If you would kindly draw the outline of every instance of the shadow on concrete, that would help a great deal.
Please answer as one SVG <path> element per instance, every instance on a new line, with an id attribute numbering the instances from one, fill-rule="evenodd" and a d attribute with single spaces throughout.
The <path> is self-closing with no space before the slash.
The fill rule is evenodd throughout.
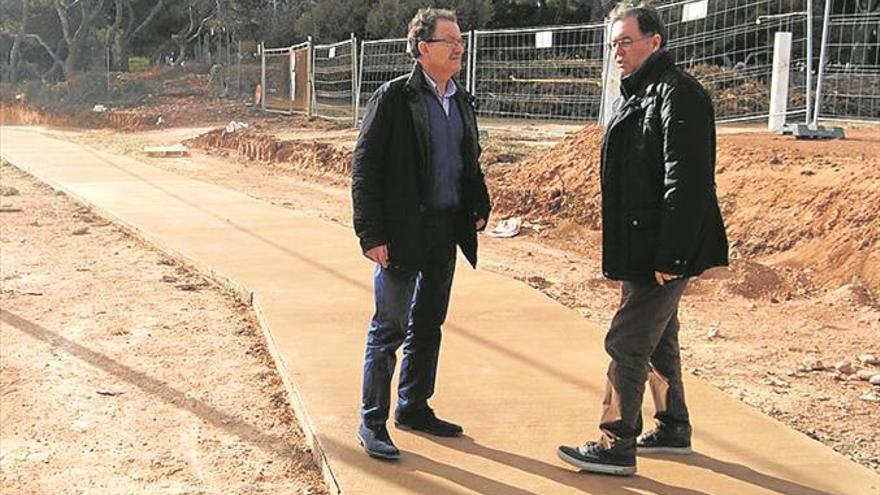
<path id="1" fill-rule="evenodd" d="M 265 433 L 256 427 L 235 416 L 230 415 L 198 399 L 191 397 L 159 380 L 86 347 L 30 321 L 16 315 L 4 309 L 0 309 L 0 321 L 57 349 L 61 350 L 90 365 L 116 377 L 169 404 L 187 411 L 204 420 L 211 425 L 219 429 L 235 435 L 261 449 L 285 456 L 309 455 L 306 449 L 301 449 L 280 437 Z"/>
<path id="2" fill-rule="evenodd" d="M 537 476 L 549 479 L 590 493 L 598 489 L 597 493 L 613 495 L 617 494 L 628 495 L 647 492 L 668 495 L 712 495 L 695 489 L 670 485 L 637 475 L 632 477 L 615 477 L 576 472 L 559 464 L 553 464 L 540 460 L 492 448 L 479 443 L 469 436 L 458 438 L 440 438 L 418 433 L 410 432 L 454 450 L 491 460 Z M 684 464 L 697 468 L 706 469 L 739 481 L 782 495 L 833 495 L 827 492 L 808 487 L 792 481 L 761 473 L 741 464 L 727 462 L 699 453 L 687 456 L 669 455 L 658 455 L 650 457 Z M 547 459 L 555 459 L 555 452 L 547 452 Z"/>

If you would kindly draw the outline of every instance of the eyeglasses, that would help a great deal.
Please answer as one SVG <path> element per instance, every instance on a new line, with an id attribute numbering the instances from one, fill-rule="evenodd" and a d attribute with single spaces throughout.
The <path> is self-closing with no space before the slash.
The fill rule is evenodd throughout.
<path id="1" fill-rule="evenodd" d="M 624 50 L 628 50 L 635 42 L 649 39 L 654 36 L 652 35 L 637 39 L 633 39 L 628 37 L 623 38 L 619 40 L 614 40 L 608 43 L 607 42 L 607 47 L 612 51 L 616 50 L 619 47 Z"/>
<path id="2" fill-rule="evenodd" d="M 422 40 L 427 43 L 443 43 L 447 44 L 451 48 L 460 47 L 465 48 L 466 44 L 465 40 L 461 38 L 456 39 L 436 38 L 431 38 Z"/>

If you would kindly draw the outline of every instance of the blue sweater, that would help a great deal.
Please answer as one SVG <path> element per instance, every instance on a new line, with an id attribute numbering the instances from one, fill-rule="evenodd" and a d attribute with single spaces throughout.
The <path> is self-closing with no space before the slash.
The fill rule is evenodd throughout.
<path id="1" fill-rule="evenodd" d="M 454 99 L 450 101 L 448 117 L 438 98 L 426 90 L 423 95 L 428 111 L 431 140 L 431 157 L 429 180 L 425 204 L 429 210 L 434 211 L 456 210 L 461 204 L 461 178 L 463 166 L 462 151 L 464 132 L 464 126 L 458 106 Z"/>

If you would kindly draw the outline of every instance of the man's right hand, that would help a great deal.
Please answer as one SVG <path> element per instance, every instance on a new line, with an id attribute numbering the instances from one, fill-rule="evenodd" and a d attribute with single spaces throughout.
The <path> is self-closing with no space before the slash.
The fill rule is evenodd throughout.
<path id="1" fill-rule="evenodd" d="M 372 260 L 382 266 L 383 269 L 386 269 L 388 265 L 388 252 L 387 245 L 381 245 L 372 248 L 365 252 L 365 255 Z"/>

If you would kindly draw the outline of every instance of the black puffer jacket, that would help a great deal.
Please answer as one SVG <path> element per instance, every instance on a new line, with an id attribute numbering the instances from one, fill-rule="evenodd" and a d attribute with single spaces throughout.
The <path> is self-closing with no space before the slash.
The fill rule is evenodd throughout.
<path id="1" fill-rule="evenodd" d="M 603 231 L 603 271 L 606 277 L 621 280 L 652 280 L 654 271 L 694 277 L 710 267 L 728 265 L 728 243 L 716 195 L 714 178 L 716 145 L 714 113 L 710 97 L 694 78 L 677 68 L 667 51 L 654 53 L 634 74 L 622 81 L 620 98 L 616 101 L 614 114 L 606 129 L 602 151 L 601 171 Z"/>
<path id="2" fill-rule="evenodd" d="M 425 237 L 423 221 L 425 193 L 430 172 L 431 140 L 427 109 L 421 93 L 429 90 L 420 65 L 416 63 L 412 73 L 384 84 L 370 99 L 353 156 L 352 185 L 353 217 L 354 227 L 363 252 L 387 243 L 389 251 L 389 263 L 400 266 L 418 267 L 425 259 Z M 461 211 L 456 220 L 456 239 L 463 253 L 474 267 L 477 262 L 477 238 L 475 224 L 476 219 L 488 219 L 491 207 L 483 174 L 478 164 L 481 151 L 472 97 L 456 82 L 457 90 L 451 102 L 458 106 L 464 124 L 463 161 Z"/>

